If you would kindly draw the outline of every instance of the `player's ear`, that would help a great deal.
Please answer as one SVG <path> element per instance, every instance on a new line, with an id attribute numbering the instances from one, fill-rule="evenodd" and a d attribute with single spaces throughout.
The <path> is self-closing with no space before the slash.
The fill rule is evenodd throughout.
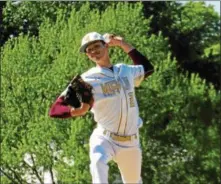
<path id="1" fill-rule="evenodd" d="M 104 43 L 105 48 L 109 48 L 109 45 L 106 43 Z"/>
<path id="2" fill-rule="evenodd" d="M 101 40 L 102 45 L 106 48 L 108 48 L 108 44 L 106 42 L 102 41 Z"/>

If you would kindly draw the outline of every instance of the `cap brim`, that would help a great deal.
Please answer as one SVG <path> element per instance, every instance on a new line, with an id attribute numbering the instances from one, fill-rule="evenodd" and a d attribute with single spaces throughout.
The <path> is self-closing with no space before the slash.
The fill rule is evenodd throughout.
<path id="1" fill-rule="evenodd" d="M 80 47 L 79 51 L 82 53 L 85 53 L 86 51 L 86 47 L 91 43 L 88 43 Z"/>
<path id="2" fill-rule="evenodd" d="M 85 53 L 86 52 L 86 48 L 91 44 L 94 42 L 100 41 L 104 41 L 106 43 L 103 39 L 99 39 L 101 40 L 94 40 L 87 43 L 81 46 L 79 50 L 80 52 Z"/>

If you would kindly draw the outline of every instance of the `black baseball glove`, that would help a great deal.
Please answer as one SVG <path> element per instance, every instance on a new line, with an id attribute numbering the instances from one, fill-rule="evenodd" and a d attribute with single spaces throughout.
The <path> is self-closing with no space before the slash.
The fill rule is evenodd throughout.
<path id="1" fill-rule="evenodd" d="M 83 80 L 80 75 L 78 75 L 74 77 L 69 85 L 66 93 L 64 96 L 64 101 L 66 104 L 71 106 L 77 108 L 81 106 L 81 102 L 85 103 L 90 104 L 91 101 L 93 97 L 92 90 L 92 86 L 88 83 L 84 81 Z"/>

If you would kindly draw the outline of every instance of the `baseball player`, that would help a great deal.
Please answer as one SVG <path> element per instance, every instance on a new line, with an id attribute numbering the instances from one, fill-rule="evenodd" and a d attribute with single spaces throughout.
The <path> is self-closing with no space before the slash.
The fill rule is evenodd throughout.
<path id="1" fill-rule="evenodd" d="M 90 138 L 90 170 L 92 177 L 93 183 L 100 184 L 104 184 L 108 183 L 108 163 L 111 159 L 116 162 L 120 171 L 124 183 L 142 183 L 141 173 L 142 155 L 139 139 L 139 129 L 142 125 L 142 120 L 139 116 L 139 111 L 135 93 L 135 87 L 138 87 L 144 79 L 153 73 L 154 69 L 150 62 L 137 50 L 125 41 L 122 37 L 111 34 L 102 35 L 96 32 L 90 32 L 83 37 L 81 44 L 80 52 L 85 53 L 90 60 L 94 62 L 95 66 L 80 76 L 81 79 L 92 87 L 92 95 L 87 96 L 87 100 L 81 100 L 85 97 L 81 96 L 80 103 L 78 107 L 64 103 L 68 88 L 60 95 L 51 107 L 49 114 L 51 117 L 66 118 L 84 115 L 87 111 L 91 111 L 94 115 L 94 119 L 97 123 L 97 126 L 94 130 Z M 119 47 L 127 53 L 134 63 L 133 65 L 128 65 L 121 63 L 113 65 L 110 59 L 108 52 L 108 47 Z"/>

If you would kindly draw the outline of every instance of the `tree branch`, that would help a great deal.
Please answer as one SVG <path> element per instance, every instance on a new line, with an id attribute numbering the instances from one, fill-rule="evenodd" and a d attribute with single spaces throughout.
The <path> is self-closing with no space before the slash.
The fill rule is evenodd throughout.
<path id="1" fill-rule="evenodd" d="M 36 176 L 40 182 L 41 184 L 45 184 L 44 183 L 42 180 L 42 179 L 39 174 L 36 168 L 36 166 L 32 153 L 31 155 L 30 153 L 33 164 L 33 167 L 31 167 Z"/>
<path id="2" fill-rule="evenodd" d="M 3 173 L 8 179 L 12 181 L 12 183 L 17 184 L 19 184 L 19 182 L 18 182 L 12 177 L 8 174 L 1 168 L 0 169 L 1 173 Z"/>
<path id="3" fill-rule="evenodd" d="M 16 171 L 11 168 L 12 167 L 7 166 L 8 169 L 13 173 L 15 177 L 19 182 L 18 181 L 19 184 L 22 183 L 28 183 L 20 177 L 16 172 Z"/>
<path id="4" fill-rule="evenodd" d="M 54 176 L 53 171 L 51 166 L 49 169 L 52 181 L 52 184 L 56 184 L 54 180 Z"/>
<path id="5" fill-rule="evenodd" d="M 52 171 L 54 162 L 53 159 L 53 155 L 52 157 L 53 153 L 53 150 L 50 146 L 46 145 L 46 149 L 48 149 L 51 154 L 51 164 L 49 168 L 50 176 L 51 174 L 52 184 L 55 184 L 53 170 Z"/>

